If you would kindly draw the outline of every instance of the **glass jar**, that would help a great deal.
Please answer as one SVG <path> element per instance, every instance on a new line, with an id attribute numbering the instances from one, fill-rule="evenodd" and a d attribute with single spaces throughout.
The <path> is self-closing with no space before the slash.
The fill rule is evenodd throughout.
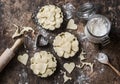
<path id="1" fill-rule="evenodd" d="M 105 45 L 109 43 L 110 42 L 109 39 L 109 35 L 108 37 L 111 28 L 111 24 L 110 22 L 105 16 L 101 15 L 95 13 L 95 5 L 91 3 L 86 3 L 84 4 L 79 8 L 77 13 L 78 17 L 89 21 L 87 23 L 85 26 L 84 32 L 87 39 L 92 42 L 95 43 L 102 43 L 100 44 Z"/>
<path id="2" fill-rule="evenodd" d="M 96 13 L 95 8 L 95 6 L 91 3 L 86 3 L 82 5 L 78 8 L 77 15 L 78 17 L 83 19 L 87 20 Z"/>

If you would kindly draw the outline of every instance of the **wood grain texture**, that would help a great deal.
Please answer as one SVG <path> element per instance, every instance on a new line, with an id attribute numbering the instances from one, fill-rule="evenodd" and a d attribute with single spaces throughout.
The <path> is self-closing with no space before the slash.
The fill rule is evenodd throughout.
<path id="1" fill-rule="evenodd" d="M 94 72 L 89 76 L 88 77 L 83 74 L 85 74 L 89 71 L 87 67 L 80 69 L 76 67 L 72 73 L 70 74 L 67 73 L 67 75 L 72 77 L 71 81 L 66 82 L 66 84 L 100 84 L 120 84 L 120 77 L 115 73 L 113 72 L 111 68 L 105 65 L 101 64 L 95 60 L 96 56 L 98 52 L 103 52 L 107 54 L 109 56 L 110 62 L 114 67 L 120 71 L 120 21 L 120 17 L 119 19 L 120 11 L 120 0 L 0 0 L 0 55 L 7 47 L 11 47 L 11 46 L 14 42 L 15 41 L 11 38 L 16 29 L 12 24 L 20 25 L 25 26 L 30 26 L 34 28 L 36 31 L 36 25 L 31 18 L 33 13 L 34 13 L 38 6 L 42 6 L 48 4 L 54 4 L 60 7 L 64 4 L 68 2 L 70 2 L 77 8 L 82 4 L 89 1 L 100 5 L 100 8 L 98 12 L 99 13 L 106 16 L 108 18 L 109 18 L 112 24 L 110 35 L 111 43 L 108 45 L 104 47 L 100 47 L 100 46 L 89 42 L 88 40 L 84 40 L 80 42 L 80 47 L 83 47 L 87 53 L 87 57 L 86 55 L 87 60 L 86 61 L 90 62 L 95 63 L 94 70 Z M 57 69 L 53 75 L 47 78 L 42 78 L 35 76 L 32 72 L 29 67 L 30 63 L 30 60 L 28 61 L 27 66 L 25 66 L 18 62 L 16 58 L 17 58 L 18 54 L 22 54 L 26 52 L 23 46 L 20 48 L 18 52 L 16 52 L 16 55 L 3 71 L 3 72 L 0 73 L 0 84 L 28 84 L 63 84 L 63 77 L 59 70 L 61 70 L 65 71 L 64 67 L 63 69 L 63 64 L 66 62 L 74 62 L 79 65 L 79 61 L 78 56 L 81 50 L 77 53 L 75 57 L 68 59 L 62 59 L 57 56 L 52 48 L 51 44 L 50 46 L 49 46 L 45 48 L 38 48 L 37 51 L 42 50 L 47 50 L 53 53 L 57 59 L 58 61 L 58 65 Z M 79 20 L 75 15 L 74 17 L 75 21 L 78 25 L 79 29 L 76 31 L 81 33 L 83 32 L 83 27 L 82 20 Z M 29 59 L 33 56 L 34 52 L 35 51 L 30 51 L 28 54 L 30 55 Z M 62 25 L 62 29 L 64 29 L 66 25 L 67 19 L 65 19 L 65 21 Z M 66 30 L 58 30 L 54 32 L 51 32 L 55 34 L 55 35 L 60 32 Z M 71 33 L 75 33 L 77 32 L 75 31 Z"/>

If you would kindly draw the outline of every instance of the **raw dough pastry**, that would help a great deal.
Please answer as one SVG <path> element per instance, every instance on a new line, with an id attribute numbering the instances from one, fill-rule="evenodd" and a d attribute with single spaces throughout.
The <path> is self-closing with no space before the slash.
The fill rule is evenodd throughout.
<path id="1" fill-rule="evenodd" d="M 89 66 L 90 67 L 90 71 L 89 74 L 93 73 L 93 69 L 94 63 L 84 62 L 81 61 L 82 65 L 76 65 L 76 67 L 81 68 L 83 68 L 85 66 Z"/>
<path id="2" fill-rule="evenodd" d="M 90 71 L 89 74 L 93 73 L 93 69 L 94 63 L 86 62 L 83 60 L 87 59 L 83 56 L 87 53 L 86 52 L 82 50 L 82 51 L 79 58 L 80 58 L 81 65 L 76 65 L 76 67 L 81 68 L 83 68 L 85 66 L 89 66 L 90 67 Z"/>
<path id="3" fill-rule="evenodd" d="M 18 61 L 25 65 L 27 64 L 28 58 L 28 54 L 24 53 L 26 54 L 21 55 L 20 54 L 17 58 Z"/>
<path id="4" fill-rule="evenodd" d="M 75 63 L 71 62 L 72 63 L 66 63 L 62 66 L 66 69 L 67 72 L 71 73 L 75 67 Z"/>
<path id="5" fill-rule="evenodd" d="M 79 49 L 79 43 L 76 37 L 70 33 L 68 32 L 63 32 L 59 34 L 55 37 L 53 44 L 53 47 L 55 51 L 59 57 L 70 58 L 68 57 L 73 57 Z"/>
<path id="6" fill-rule="evenodd" d="M 77 30 L 75 29 L 77 29 L 77 25 L 75 24 L 73 19 L 70 19 L 67 25 L 67 29 Z"/>
<path id="7" fill-rule="evenodd" d="M 32 31 L 33 34 L 34 32 L 33 28 L 29 27 L 21 27 L 24 29 L 20 30 L 20 27 L 16 26 L 18 25 L 13 24 L 17 29 L 16 30 L 12 37 L 13 38 L 14 38 L 18 37 L 22 35 L 26 32 Z"/>
<path id="8" fill-rule="evenodd" d="M 37 17 L 38 21 L 38 22 L 43 28 L 51 30 L 55 30 L 56 28 L 60 28 L 61 24 L 63 21 L 63 14 L 60 8 L 54 5 L 45 5 L 47 6 L 43 6 L 39 11 L 36 17 Z"/>
<path id="9" fill-rule="evenodd" d="M 86 56 L 86 52 L 82 50 L 82 52 L 81 52 L 79 57 L 80 59 L 80 61 L 82 61 L 86 59 L 84 56 L 85 54 Z"/>
<path id="10" fill-rule="evenodd" d="M 64 82 L 65 84 L 68 80 L 72 80 L 72 77 L 69 77 L 65 74 L 67 73 L 61 70 L 59 71 L 63 74 Z"/>
<path id="11" fill-rule="evenodd" d="M 72 79 L 72 78 L 67 76 L 66 73 L 67 72 L 62 72 L 64 73 L 63 77 L 64 79 L 64 83 L 68 82 L 67 81 Z"/>
<path id="12" fill-rule="evenodd" d="M 47 77 L 53 74 L 56 69 L 57 63 L 56 59 L 55 58 L 50 52 L 44 51 L 39 51 L 41 52 L 37 52 L 33 55 L 35 56 L 31 58 L 31 63 L 30 67 L 33 71 L 35 75 L 36 74 L 38 76 L 43 77 Z"/>

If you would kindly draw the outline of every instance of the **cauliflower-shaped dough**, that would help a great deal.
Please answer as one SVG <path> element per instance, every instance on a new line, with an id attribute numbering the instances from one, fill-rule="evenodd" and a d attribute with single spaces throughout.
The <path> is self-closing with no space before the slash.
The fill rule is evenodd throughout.
<path id="1" fill-rule="evenodd" d="M 44 51 L 39 51 L 41 52 L 37 52 L 34 54 L 34 58 L 33 56 L 30 61 L 31 61 L 31 63 L 30 67 L 34 73 L 35 74 L 38 76 L 43 77 L 47 77 L 53 74 L 56 69 L 57 63 L 57 62 L 55 58 L 50 52 Z"/>
<path id="2" fill-rule="evenodd" d="M 56 28 L 60 28 L 61 24 L 63 21 L 63 14 L 60 8 L 54 5 L 48 5 L 44 6 L 41 8 L 37 14 L 37 16 L 36 16 L 38 20 L 38 22 L 43 28 L 51 30 L 55 30 Z"/>
<path id="3" fill-rule="evenodd" d="M 76 37 L 70 33 L 68 32 L 63 32 L 59 34 L 55 37 L 53 44 L 53 47 L 55 51 L 59 57 L 70 58 L 68 57 L 73 57 L 79 49 L 79 43 Z"/>

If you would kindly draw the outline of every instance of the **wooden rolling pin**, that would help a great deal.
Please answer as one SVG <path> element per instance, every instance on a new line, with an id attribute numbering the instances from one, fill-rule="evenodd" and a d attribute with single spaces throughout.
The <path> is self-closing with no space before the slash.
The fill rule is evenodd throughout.
<path id="1" fill-rule="evenodd" d="M 15 52 L 18 48 L 23 42 L 23 38 L 18 38 L 20 39 L 17 39 L 11 48 L 7 48 L 2 54 L 0 57 L 0 73 L 10 61 L 15 55 Z"/>

